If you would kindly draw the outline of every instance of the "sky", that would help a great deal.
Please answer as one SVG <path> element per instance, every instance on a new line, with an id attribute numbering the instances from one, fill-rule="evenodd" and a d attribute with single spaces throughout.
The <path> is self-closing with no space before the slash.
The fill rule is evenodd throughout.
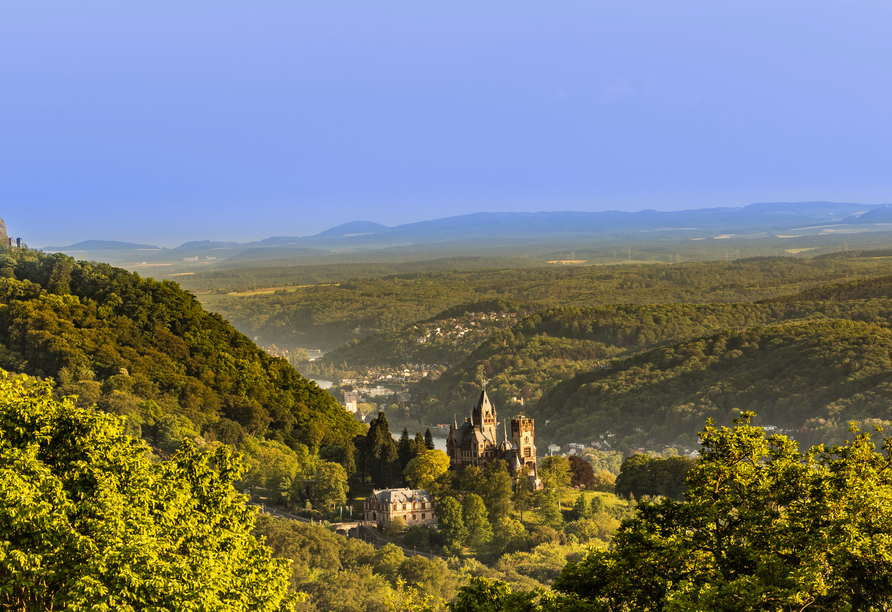
<path id="1" fill-rule="evenodd" d="M 11 233 L 32 246 L 61 246 L 88 239 L 119 240 L 169 246 L 200 239 L 247 241 L 272 236 L 309 236 L 347 221 L 366 220 L 391 225 L 481 211 L 685 209 L 769 201 L 829 200 L 874 204 L 892 201 L 892 52 L 892 3 L 823 1 L 497 0 L 260 1 L 29 2 L 0 3 L 0 213 Z"/>

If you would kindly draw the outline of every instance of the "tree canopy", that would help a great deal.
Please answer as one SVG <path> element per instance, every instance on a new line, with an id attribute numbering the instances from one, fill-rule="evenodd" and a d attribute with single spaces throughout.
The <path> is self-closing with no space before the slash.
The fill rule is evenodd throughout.
<path id="1" fill-rule="evenodd" d="M 888 610 L 892 603 L 892 483 L 889 440 L 878 453 L 869 435 L 853 428 L 852 441 L 838 447 L 817 446 L 800 453 L 795 442 L 778 434 L 765 439 L 763 429 L 749 425 L 749 412 L 728 428 L 706 427 L 702 433 L 702 458 L 688 474 L 685 503 L 665 498 L 656 503 L 642 502 L 634 519 L 625 521 L 614 537 L 613 549 L 591 552 L 583 561 L 569 564 L 554 585 L 562 595 L 552 609 L 571 609 L 612 610 Z"/>
<path id="2" fill-rule="evenodd" d="M 275 611 L 292 609 L 286 593 L 290 562 L 270 558 L 270 551 L 251 535 L 255 512 L 231 486 L 240 471 L 238 459 L 222 444 L 213 455 L 201 454 L 187 441 L 170 461 L 153 462 L 145 457 L 146 445 L 124 435 L 117 417 L 75 405 L 71 399 L 53 400 L 51 384 L 0 371 L 0 606 L 18 610 L 145 610 Z"/>

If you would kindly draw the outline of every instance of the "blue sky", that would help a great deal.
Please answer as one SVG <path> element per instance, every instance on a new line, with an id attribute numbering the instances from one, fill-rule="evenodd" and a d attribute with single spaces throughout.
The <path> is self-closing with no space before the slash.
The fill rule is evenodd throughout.
<path id="1" fill-rule="evenodd" d="M 744 205 L 751 202 L 814 199 L 876 203 L 892 201 L 892 36 L 892 2 L 634 1 L 497 1 L 163 2 L 29 2 L 0 5 L 0 213 L 12 232 L 34 246 L 67 244 L 86 239 L 119 239 L 173 246 L 189 239 L 248 240 L 275 235 L 308 235 L 357 218 L 389 225 L 479 211 L 670 209 Z"/>

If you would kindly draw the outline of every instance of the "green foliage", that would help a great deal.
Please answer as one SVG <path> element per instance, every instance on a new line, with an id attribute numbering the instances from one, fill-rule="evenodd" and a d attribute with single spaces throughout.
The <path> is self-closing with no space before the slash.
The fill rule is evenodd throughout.
<path id="1" fill-rule="evenodd" d="M 653 350 L 614 365 L 613 369 L 583 374 L 558 385 L 541 398 L 534 415 L 552 419 L 541 431 L 551 439 L 574 439 L 586 432 L 613 431 L 629 446 L 672 443 L 681 435 L 690 435 L 708 417 L 727 423 L 740 411 L 760 409 L 760 422 L 806 434 L 817 418 L 834 423 L 871 418 L 892 419 L 886 399 L 892 386 L 892 332 L 881 326 L 857 321 L 820 320 L 724 331 L 708 337 L 688 340 L 675 346 Z"/>
<path id="2" fill-rule="evenodd" d="M 463 501 L 462 513 L 462 517 L 467 534 L 467 541 L 472 547 L 481 548 L 487 545 L 492 537 L 492 528 L 490 524 L 487 511 L 482 498 L 478 495 L 472 493 L 467 495 Z"/>
<path id="3" fill-rule="evenodd" d="M 673 457 L 665 459 L 659 457 L 653 458 L 643 454 L 636 454 L 624 461 L 619 476 L 616 478 L 614 492 L 621 497 L 632 495 L 637 498 L 644 496 L 662 496 L 681 500 L 687 488 L 685 481 L 688 472 L 697 464 L 696 460 L 685 457 Z"/>
<path id="4" fill-rule="evenodd" d="M 444 547 L 450 550 L 459 550 L 466 541 L 468 537 L 468 533 L 464 522 L 462 508 L 458 501 L 451 497 L 446 497 L 438 502 L 436 509 L 436 514 L 439 528 L 438 530 L 440 539 Z"/>
<path id="5" fill-rule="evenodd" d="M 543 483 L 543 487 L 555 493 L 559 498 L 568 489 L 571 483 L 571 473 L 570 462 L 566 457 L 556 456 L 547 456 L 541 460 L 539 468 L 539 476 Z"/>
<path id="6" fill-rule="evenodd" d="M 402 517 L 394 517 L 384 522 L 383 529 L 385 534 L 390 537 L 394 537 L 405 531 L 406 527 L 406 520 Z"/>
<path id="7" fill-rule="evenodd" d="M 445 474 L 449 467 L 449 458 L 443 451 L 437 450 L 428 450 L 411 460 L 404 471 L 405 478 L 409 486 L 414 489 L 424 489 L 430 491 L 433 487 L 436 480 L 444 474 Z"/>
<path id="8" fill-rule="evenodd" d="M 885 261 L 867 258 L 841 259 L 815 259 L 770 257 L 736 261 L 663 265 L 590 266 L 567 268 L 544 267 L 490 270 L 456 270 L 355 279 L 336 285 L 320 285 L 299 289 L 288 294 L 229 299 L 213 303 L 213 307 L 250 336 L 258 335 L 270 342 L 291 342 L 331 350 L 361 336 L 398 329 L 432 317 L 450 307 L 457 306 L 464 312 L 463 304 L 491 298 L 540 302 L 556 306 L 585 306 L 622 303 L 698 303 L 748 301 L 795 293 L 816 284 L 843 280 L 847 273 L 866 275 L 886 275 Z"/>
<path id="9" fill-rule="evenodd" d="M 387 418 L 383 412 L 379 412 L 378 416 L 370 422 L 369 428 L 365 436 L 358 436 L 353 440 L 356 450 L 358 471 L 364 478 L 367 474 L 371 479 L 374 486 L 380 489 L 400 486 L 402 479 L 402 472 L 397 445 L 391 435 Z"/>
<path id="10" fill-rule="evenodd" d="M 250 534 L 255 513 L 230 486 L 239 473 L 239 463 L 226 446 L 219 446 L 213 455 L 202 455 L 187 441 L 170 461 L 152 462 L 144 457 L 146 447 L 123 435 L 117 417 L 77 406 L 70 400 L 54 401 L 50 384 L 12 376 L 0 375 L 0 567 L 0 604 L 9 609 L 26 610 L 68 609 L 73 610 L 118 609 L 288 610 L 291 606 L 286 594 L 288 561 L 270 559 L 270 552 Z"/>
<path id="11" fill-rule="evenodd" d="M 590 609 L 680 610 L 887 610 L 892 603 L 892 552 L 887 535 L 892 527 L 892 476 L 888 473 L 890 444 L 884 443 L 884 453 L 877 453 L 869 435 L 853 431 L 854 441 L 834 448 L 819 446 L 801 454 L 792 440 L 776 434 L 765 440 L 763 429 L 749 425 L 749 412 L 730 429 L 707 426 L 702 434 L 703 446 L 701 461 L 688 475 L 689 490 L 684 503 L 664 498 L 659 504 L 640 503 L 635 519 L 624 522 L 614 538 L 614 549 L 591 552 L 583 562 L 569 564 L 555 584 L 571 609 L 584 603 Z"/>
<path id="12" fill-rule="evenodd" d="M 315 491 L 317 499 L 327 506 L 333 509 L 346 503 L 347 499 L 347 474 L 343 467 L 339 464 L 320 460 L 317 464 L 315 478 Z"/>
<path id="13" fill-rule="evenodd" d="M 539 593 L 514 592 L 508 583 L 501 580 L 489 581 L 483 578 L 472 578 L 467 586 L 461 588 L 456 599 L 447 605 L 447 609 L 453 612 L 510 612 L 533 611 L 540 609 L 534 602 Z"/>
<path id="14" fill-rule="evenodd" d="M 315 450 L 321 442 L 347 444 L 362 428 L 329 394 L 301 376 L 284 360 L 270 357 L 218 315 L 205 312 L 193 296 L 169 281 L 159 282 L 103 264 L 79 262 L 60 254 L 25 253 L 14 255 L 14 278 L 0 278 L 0 344 L 0 359 L 31 375 L 59 377 L 58 395 L 82 394 L 109 411 L 124 415 L 164 452 L 171 452 L 183 437 L 198 434 L 236 445 L 246 433 L 275 438 L 291 447 L 301 443 Z"/>

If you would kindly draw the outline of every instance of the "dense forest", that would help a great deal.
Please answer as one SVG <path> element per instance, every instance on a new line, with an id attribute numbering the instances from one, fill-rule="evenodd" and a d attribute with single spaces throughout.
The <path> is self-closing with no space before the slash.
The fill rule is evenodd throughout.
<path id="1" fill-rule="evenodd" d="M 177 438 L 180 431 L 236 444 L 249 435 L 272 438 L 295 449 L 299 444 L 314 450 L 325 444 L 347 444 L 361 428 L 330 395 L 297 373 L 286 361 L 269 356 L 219 316 L 205 311 L 193 296 L 171 281 L 159 282 L 103 264 L 76 261 L 62 254 L 50 255 L 18 249 L 7 254 L 0 265 L 0 368 L 57 379 L 59 395 L 78 395 L 81 406 L 96 403 L 105 410 L 125 417 L 132 434 L 156 441 Z"/>
<path id="2" fill-rule="evenodd" d="M 795 293 L 818 285 L 858 278 L 881 276 L 888 272 L 888 258 L 875 257 L 831 257 L 813 260 L 789 257 L 761 257 L 740 260 L 700 263 L 567 267 L 545 267 L 491 270 L 458 270 L 355 279 L 335 285 L 317 285 L 264 295 L 223 299 L 209 305 L 242 331 L 260 342 L 285 348 L 300 347 L 330 351 L 353 340 L 379 332 L 392 331 L 426 320 L 449 308 L 489 298 L 535 302 L 553 306 L 589 306 L 610 304 L 725 303 L 766 299 Z"/>

